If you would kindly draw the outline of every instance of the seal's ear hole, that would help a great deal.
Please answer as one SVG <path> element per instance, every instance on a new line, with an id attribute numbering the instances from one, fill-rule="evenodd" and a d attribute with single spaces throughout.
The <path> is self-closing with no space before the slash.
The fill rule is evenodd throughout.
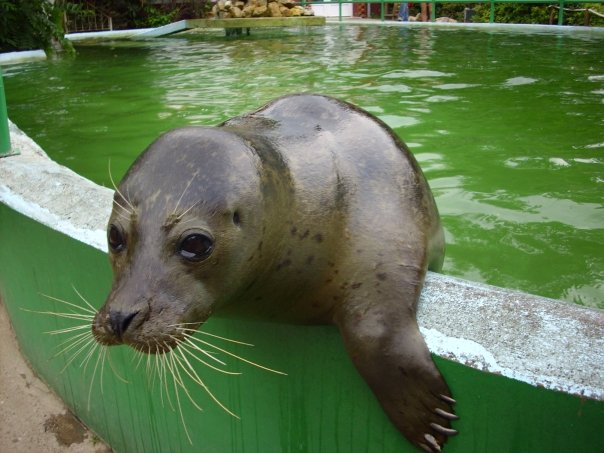
<path id="1" fill-rule="evenodd" d="M 241 217 L 239 211 L 235 211 L 233 214 L 233 223 L 237 226 L 241 226 Z"/>
<path id="2" fill-rule="evenodd" d="M 126 245 L 126 241 L 122 229 L 112 223 L 109 227 L 107 235 L 108 243 L 110 250 L 115 253 L 118 253 L 125 249 Z"/>

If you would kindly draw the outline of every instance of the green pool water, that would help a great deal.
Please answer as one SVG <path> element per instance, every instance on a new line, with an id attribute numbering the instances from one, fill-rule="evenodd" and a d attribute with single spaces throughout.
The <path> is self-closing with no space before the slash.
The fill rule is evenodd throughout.
<path id="1" fill-rule="evenodd" d="M 255 108 L 276 97 L 295 92 L 314 92 L 335 96 L 359 105 L 387 122 L 411 148 L 424 170 L 434 192 L 445 227 L 448 247 L 444 273 L 604 309 L 604 34 L 600 31 L 571 32 L 540 29 L 481 29 L 337 25 L 318 28 L 259 31 L 244 39 L 224 38 L 221 33 L 207 33 L 142 42 L 118 41 L 79 45 L 77 58 L 3 67 L 9 117 L 44 148 L 52 158 L 100 184 L 109 185 L 108 162 L 117 181 L 132 161 L 158 134 L 174 127 L 192 124 L 212 125 Z"/>

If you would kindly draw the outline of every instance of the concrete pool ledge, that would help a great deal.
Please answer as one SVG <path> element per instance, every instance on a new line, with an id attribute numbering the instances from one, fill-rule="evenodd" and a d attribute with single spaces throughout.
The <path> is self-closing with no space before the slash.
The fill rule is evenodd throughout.
<path id="1" fill-rule="evenodd" d="M 23 63 L 33 61 L 47 60 L 47 54 L 42 50 L 30 50 L 28 51 L 22 51 L 14 52 L 0 53 L 0 64 L 10 64 Z"/>
<path id="2" fill-rule="evenodd" d="M 586 398 L 604 401 L 604 311 L 487 285 L 475 283 L 444 275 L 428 273 L 417 316 L 422 332 L 432 352 L 440 356 L 482 371 L 501 375 L 537 386 Z M 42 149 L 11 122 L 10 131 L 12 144 L 22 154 L 0 159 L 0 201 L 14 210 L 34 220 L 106 253 L 105 230 L 112 203 L 112 191 L 97 185 L 49 159 Z"/>

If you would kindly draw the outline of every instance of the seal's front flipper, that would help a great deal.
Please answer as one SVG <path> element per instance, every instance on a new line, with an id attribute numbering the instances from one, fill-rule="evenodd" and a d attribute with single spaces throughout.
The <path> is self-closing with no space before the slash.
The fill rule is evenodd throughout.
<path id="1" fill-rule="evenodd" d="M 447 438 L 457 433 L 450 425 L 451 421 L 458 418 L 454 413 L 453 406 L 454 402 L 447 385 L 434 363 L 413 316 L 399 316 L 386 313 L 380 305 L 363 309 L 359 303 L 354 310 L 350 305 L 337 315 L 336 322 L 340 329 L 347 349 L 357 369 L 369 385 L 393 423 L 413 444 L 427 452 L 439 452 Z"/>

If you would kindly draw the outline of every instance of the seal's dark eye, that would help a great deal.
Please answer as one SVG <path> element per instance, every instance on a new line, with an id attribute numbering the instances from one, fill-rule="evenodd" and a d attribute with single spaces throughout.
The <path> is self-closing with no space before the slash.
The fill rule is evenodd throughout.
<path id="1" fill-rule="evenodd" d="M 190 261 L 201 261 L 207 258 L 213 252 L 213 240 L 209 237 L 203 234 L 195 233 L 187 236 L 181 241 L 179 246 L 178 251 L 182 257 Z"/>
<path id="2" fill-rule="evenodd" d="M 112 252 L 117 253 L 121 252 L 125 248 L 126 244 L 124 236 L 120 228 L 112 224 L 108 230 L 108 243 L 110 248 Z"/>

